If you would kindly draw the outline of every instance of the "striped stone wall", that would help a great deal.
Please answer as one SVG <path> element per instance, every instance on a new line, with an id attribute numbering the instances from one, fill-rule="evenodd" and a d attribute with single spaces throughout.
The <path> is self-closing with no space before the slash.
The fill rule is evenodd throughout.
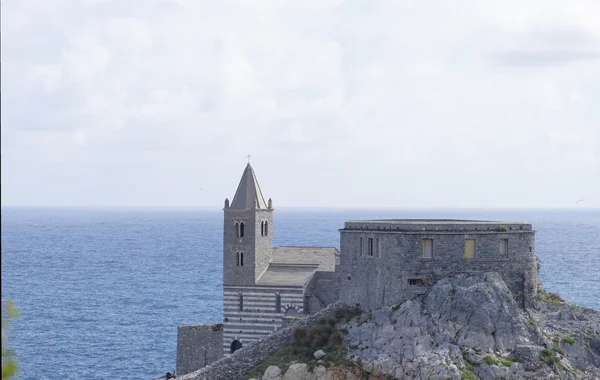
<path id="1" fill-rule="evenodd" d="M 243 346 L 256 341 L 272 333 L 282 326 L 282 319 L 288 309 L 292 307 L 300 314 L 304 314 L 304 289 L 300 287 L 249 286 L 224 286 L 224 312 L 223 353 L 228 356 L 231 352 L 231 343 L 237 339 Z M 281 306 L 280 313 L 276 311 L 276 293 L 281 295 Z M 240 310 L 240 292 L 243 297 L 243 310 Z"/>

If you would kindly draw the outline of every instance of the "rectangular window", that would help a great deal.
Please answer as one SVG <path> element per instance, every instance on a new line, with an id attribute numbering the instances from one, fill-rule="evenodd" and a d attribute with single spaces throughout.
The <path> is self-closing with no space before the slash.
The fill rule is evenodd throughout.
<path id="1" fill-rule="evenodd" d="M 373 238 L 368 238 L 368 254 L 369 256 L 373 256 L 374 254 L 374 245 Z"/>
<path id="2" fill-rule="evenodd" d="M 364 248 L 363 249 L 364 244 L 362 236 L 360 239 L 360 246 L 359 250 L 360 256 L 363 256 L 364 254 L 363 250 Z"/>
<path id="3" fill-rule="evenodd" d="M 430 283 L 429 279 L 408 279 L 408 281 L 407 281 L 409 286 L 426 286 L 430 285 Z"/>
<path id="4" fill-rule="evenodd" d="M 500 255 L 503 256 L 508 256 L 508 239 L 502 239 L 500 243 Z"/>
<path id="5" fill-rule="evenodd" d="M 475 240 L 473 239 L 466 239 L 465 242 L 465 251 L 464 255 L 465 259 L 473 259 L 475 256 Z"/>
<path id="6" fill-rule="evenodd" d="M 432 258 L 433 250 L 433 240 L 431 239 L 423 239 L 422 241 L 423 245 L 422 256 L 424 258 Z"/>
<path id="7" fill-rule="evenodd" d="M 243 311 L 243 294 L 241 293 L 239 293 L 239 311 Z"/>
<path id="8" fill-rule="evenodd" d="M 376 250 L 376 255 L 377 257 L 381 257 L 381 252 L 380 239 L 378 238 L 376 238 L 376 246 L 375 244 Z"/>

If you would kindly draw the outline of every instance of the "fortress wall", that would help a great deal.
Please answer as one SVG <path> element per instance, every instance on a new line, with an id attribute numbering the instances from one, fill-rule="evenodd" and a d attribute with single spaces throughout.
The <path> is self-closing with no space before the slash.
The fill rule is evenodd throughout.
<path id="1" fill-rule="evenodd" d="M 454 224 L 430 226 L 424 224 L 419 226 L 420 231 L 407 229 L 403 231 L 360 229 L 361 225 L 341 230 L 341 260 L 337 277 L 340 295 L 338 300 L 352 305 L 359 304 L 362 309 L 376 308 L 386 305 L 393 305 L 417 294 L 425 293 L 427 286 L 410 284 L 409 280 L 427 280 L 431 284 L 444 277 L 459 273 L 482 272 L 499 272 L 505 282 L 520 305 L 525 308 L 535 296 L 537 284 L 537 263 L 534 247 L 534 231 L 529 228 L 520 229 L 518 224 L 505 230 L 500 226 L 482 230 L 471 228 L 458 227 Z M 369 256 L 364 245 L 369 237 L 379 240 L 379 255 Z M 423 239 L 433 239 L 433 258 L 422 258 Z M 465 239 L 475 239 L 475 258 L 465 259 Z M 499 254 L 502 239 L 508 239 L 508 252 L 503 255 Z M 360 253 L 360 237 L 363 237 L 363 254 Z"/>
<path id="2" fill-rule="evenodd" d="M 222 357 L 223 324 L 206 324 L 204 325 L 183 325 L 178 327 L 176 367 L 177 376 L 192 372 L 218 360 Z"/>

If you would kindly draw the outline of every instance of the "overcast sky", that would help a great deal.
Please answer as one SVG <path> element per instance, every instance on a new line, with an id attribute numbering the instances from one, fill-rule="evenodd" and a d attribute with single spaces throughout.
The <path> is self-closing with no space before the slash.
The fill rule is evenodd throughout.
<path id="1" fill-rule="evenodd" d="M 158 0 L 6 0 L 2 2 L 2 171 L 2 205 L 93 206 L 207 206 L 221 208 L 225 197 L 232 198 L 249 154 L 265 198 L 272 197 L 275 207 L 558 207 L 599 208 L 600 202 L 600 2 L 596 0 L 506 0 L 500 1 L 414 0 L 381 1 L 301 0 L 240 1 Z"/>

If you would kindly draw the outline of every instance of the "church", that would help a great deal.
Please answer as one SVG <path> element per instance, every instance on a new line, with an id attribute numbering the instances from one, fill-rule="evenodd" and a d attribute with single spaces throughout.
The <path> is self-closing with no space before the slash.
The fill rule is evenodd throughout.
<path id="1" fill-rule="evenodd" d="M 245 344 L 258 340 L 281 327 L 283 317 L 317 312 L 334 301 L 335 265 L 339 263 L 339 251 L 334 247 L 273 247 L 274 215 L 272 200 L 265 201 L 252 166 L 248 163 L 244 171 L 232 201 L 226 199 L 224 204 L 223 271 L 223 313 L 224 319 L 223 352 L 226 356 Z"/>
<path id="2" fill-rule="evenodd" d="M 335 271 L 340 259 L 340 252 L 334 247 L 273 246 L 274 212 L 272 199 L 265 201 L 255 173 L 249 162 L 244 170 L 232 201 L 226 198 L 224 203 L 223 246 L 223 324 L 178 326 L 176 374 L 181 375 L 203 367 L 241 348 L 245 345 L 259 340 L 282 327 L 284 320 L 317 312 L 335 300 Z"/>

